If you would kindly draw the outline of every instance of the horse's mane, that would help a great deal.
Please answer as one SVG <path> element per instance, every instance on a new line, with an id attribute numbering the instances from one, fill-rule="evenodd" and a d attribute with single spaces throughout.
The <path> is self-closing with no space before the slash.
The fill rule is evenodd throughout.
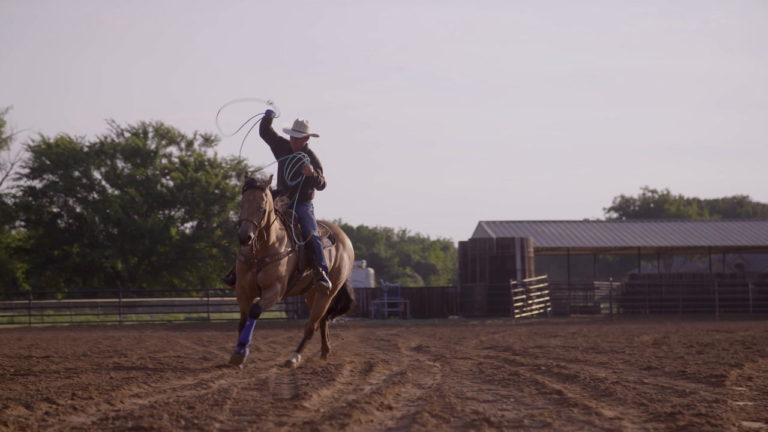
<path id="1" fill-rule="evenodd" d="M 242 189 L 242 193 L 246 192 L 247 190 L 254 189 L 266 190 L 270 185 L 272 180 L 272 176 L 268 176 L 261 174 L 257 174 L 253 176 L 245 174 L 244 181 Z"/>
<path id="2" fill-rule="evenodd" d="M 250 189 L 258 189 L 264 191 L 271 187 L 272 177 L 261 174 L 257 174 L 253 176 L 246 174 L 244 178 L 244 183 L 242 189 L 243 193 Z M 270 190 L 274 199 L 274 204 L 275 210 L 279 213 L 284 213 L 288 208 L 291 200 L 286 196 L 282 194 L 278 195 L 275 190 Z"/>

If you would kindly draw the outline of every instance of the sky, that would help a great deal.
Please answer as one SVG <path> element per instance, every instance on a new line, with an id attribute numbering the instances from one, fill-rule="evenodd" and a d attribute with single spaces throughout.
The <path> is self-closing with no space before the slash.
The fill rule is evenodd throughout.
<path id="1" fill-rule="evenodd" d="M 318 218 L 402 229 L 436 238 L 466 240 L 480 220 L 575 220 L 601 217 L 616 195 L 637 195 L 641 187 L 668 188 L 674 193 L 706 199 L 741 194 L 768 203 L 768 3 L 764 1 L 477 0 L 300 1 L 88 0 L 0 0 L 0 106 L 14 107 L 6 118 L 14 129 L 52 136 L 61 133 L 91 137 L 106 132 L 108 118 L 124 124 L 157 119 L 188 133 L 196 131 L 217 133 L 216 111 L 227 102 L 241 98 L 272 99 L 280 109 L 277 130 L 301 116 L 321 136 L 309 142 L 323 164 L 328 187 L 314 198 Z M 267 106 L 253 101 L 222 112 L 221 122 L 225 133 Z M 241 153 L 253 165 L 264 165 L 274 158 L 255 132 L 246 140 Z M 243 136 L 223 137 L 216 153 L 223 156 L 238 155 Z"/>

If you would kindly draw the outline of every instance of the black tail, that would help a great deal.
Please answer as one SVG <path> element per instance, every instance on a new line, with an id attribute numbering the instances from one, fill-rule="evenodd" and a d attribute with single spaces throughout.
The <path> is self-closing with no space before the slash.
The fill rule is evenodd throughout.
<path id="1" fill-rule="evenodd" d="M 325 315 L 325 319 L 332 321 L 339 316 L 345 314 L 351 310 L 356 306 L 356 301 L 354 289 L 350 286 L 348 282 L 345 282 L 341 289 L 337 293 L 332 300 L 331 304 L 329 306 Z"/>

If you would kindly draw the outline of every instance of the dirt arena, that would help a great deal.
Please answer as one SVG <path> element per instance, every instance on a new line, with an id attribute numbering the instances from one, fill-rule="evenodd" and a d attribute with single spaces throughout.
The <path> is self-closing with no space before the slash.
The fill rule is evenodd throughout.
<path id="1" fill-rule="evenodd" d="M 261 322 L 255 333 L 255 347 L 243 371 L 225 365 L 235 338 L 234 324 L 0 329 L 0 430 L 62 430 L 339 431 L 491 431 L 755 431 L 768 429 L 768 321 L 632 321 L 554 320 L 518 324 L 508 320 L 383 321 L 345 321 L 334 324 L 331 334 L 334 350 L 329 361 L 319 360 L 319 335 L 310 343 L 304 363 L 296 370 L 281 366 L 299 340 L 301 331 L 298 323 Z"/>

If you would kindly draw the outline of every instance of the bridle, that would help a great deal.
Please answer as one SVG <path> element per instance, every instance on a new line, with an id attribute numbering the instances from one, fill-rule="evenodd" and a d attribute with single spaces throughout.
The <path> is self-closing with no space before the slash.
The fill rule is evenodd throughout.
<path id="1" fill-rule="evenodd" d="M 265 225 L 263 223 L 267 216 L 267 209 L 265 208 L 260 211 L 259 221 L 249 218 L 240 218 L 237 222 L 238 230 L 244 221 L 253 225 L 255 229 L 254 235 L 249 244 L 251 247 L 252 254 L 255 255 L 257 251 L 261 246 L 259 239 L 259 234 L 263 232 L 264 242 L 268 241 L 268 233 L 271 227 L 277 218 L 276 216 L 272 218 L 272 221 Z"/>
<path id="2" fill-rule="evenodd" d="M 266 208 L 262 208 L 258 217 L 258 220 L 250 218 L 240 218 L 237 222 L 238 230 L 244 222 L 252 224 L 255 228 L 255 232 L 249 244 L 251 253 L 249 257 L 242 252 L 238 252 L 237 259 L 242 262 L 251 263 L 257 266 L 257 272 L 265 265 L 281 260 L 291 255 L 296 250 L 292 248 L 277 254 L 258 257 L 257 253 L 261 246 L 269 241 L 269 233 L 273 224 L 277 221 L 278 217 L 273 211 L 271 221 L 265 224 L 264 222 L 269 213 Z M 263 232 L 264 243 L 259 242 L 259 234 Z M 243 193 L 251 188 L 244 188 Z M 260 189 L 260 187 L 252 187 Z"/>

